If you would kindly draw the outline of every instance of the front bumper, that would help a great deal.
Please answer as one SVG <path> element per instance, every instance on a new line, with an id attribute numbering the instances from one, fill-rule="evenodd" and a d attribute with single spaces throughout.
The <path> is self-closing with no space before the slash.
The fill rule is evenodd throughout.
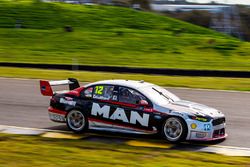
<path id="1" fill-rule="evenodd" d="M 201 138 L 196 137 L 192 137 L 189 139 L 187 140 L 200 141 L 212 141 L 221 140 L 227 138 L 228 134 L 226 132 L 225 134 L 218 136 L 210 138 L 209 137 Z M 193 132 L 196 133 L 201 133 L 199 132 Z"/>
<path id="2" fill-rule="evenodd" d="M 211 141 L 224 139 L 228 136 L 226 133 L 226 123 L 224 122 L 219 123 L 221 124 L 217 124 L 215 125 L 212 121 L 212 120 L 209 122 L 203 122 L 189 119 L 187 120 L 188 130 L 188 134 L 186 139 L 188 140 L 205 141 Z"/>

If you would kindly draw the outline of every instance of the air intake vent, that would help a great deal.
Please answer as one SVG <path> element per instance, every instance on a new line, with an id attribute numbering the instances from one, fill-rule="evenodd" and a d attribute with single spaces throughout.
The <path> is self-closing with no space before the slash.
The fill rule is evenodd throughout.
<path id="1" fill-rule="evenodd" d="M 213 120 L 212 122 L 213 126 L 219 125 L 225 123 L 225 117 L 221 117 L 223 118 L 218 118 Z"/>

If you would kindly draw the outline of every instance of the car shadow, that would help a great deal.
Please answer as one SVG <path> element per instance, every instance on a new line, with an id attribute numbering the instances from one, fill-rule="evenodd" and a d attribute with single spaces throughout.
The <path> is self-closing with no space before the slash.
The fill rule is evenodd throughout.
<path id="1" fill-rule="evenodd" d="M 58 124 L 57 126 L 53 126 L 45 127 L 44 129 L 54 130 L 59 131 L 70 131 L 66 125 L 64 124 Z"/>
<path id="2" fill-rule="evenodd" d="M 93 141 L 106 142 L 111 143 L 109 142 L 116 143 L 120 143 L 125 141 L 134 140 L 141 140 L 150 142 L 154 142 L 164 144 L 173 144 L 164 139 L 158 134 L 136 134 L 132 133 L 116 132 L 108 131 L 93 130 L 91 129 L 84 133 L 88 136 L 83 139 L 87 139 Z M 209 146 L 218 144 L 222 143 L 225 139 L 219 139 L 221 140 L 209 141 L 187 141 L 179 143 L 175 143 L 173 147 L 175 149 L 187 150 L 191 149 L 193 150 L 197 149 L 198 150 Z M 63 124 L 64 125 L 52 126 L 48 127 L 45 129 L 55 130 L 66 131 L 70 131 L 67 127 L 67 126 Z"/>

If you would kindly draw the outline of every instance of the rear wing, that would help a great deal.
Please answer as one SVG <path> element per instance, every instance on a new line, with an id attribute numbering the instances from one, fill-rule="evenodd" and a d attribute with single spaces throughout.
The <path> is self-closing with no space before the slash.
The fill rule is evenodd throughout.
<path id="1" fill-rule="evenodd" d="M 78 80 L 73 78 L 68 78 L 68 80 L 60 80 L 54 81 L 40 80 L 40 90 L 42 95 L 45 96 L 52 96 L 55 92 L 54 93 L 52 87 L 54 86 L 65 85 L 69 85 L 69 90 L 73 90 L 79 87 L 80 87 Z"/>

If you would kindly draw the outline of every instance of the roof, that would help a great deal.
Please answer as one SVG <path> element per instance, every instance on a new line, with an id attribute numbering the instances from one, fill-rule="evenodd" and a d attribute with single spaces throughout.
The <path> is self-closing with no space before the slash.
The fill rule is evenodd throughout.
<path id="1" fill-rule="evenodd" d="M 139 88 L 148 86 L 153 85 L 153 84 L 146 82 L 142 81 L 130 80 L 119 80 L 115 79 L 117 80 L 106 80 L 94 82 L 87 85 L 85 86 L 89 86 L 99 84 L 108 84 L 122 86 L 131 87 L 129 88 L 137 89 Z"/>

